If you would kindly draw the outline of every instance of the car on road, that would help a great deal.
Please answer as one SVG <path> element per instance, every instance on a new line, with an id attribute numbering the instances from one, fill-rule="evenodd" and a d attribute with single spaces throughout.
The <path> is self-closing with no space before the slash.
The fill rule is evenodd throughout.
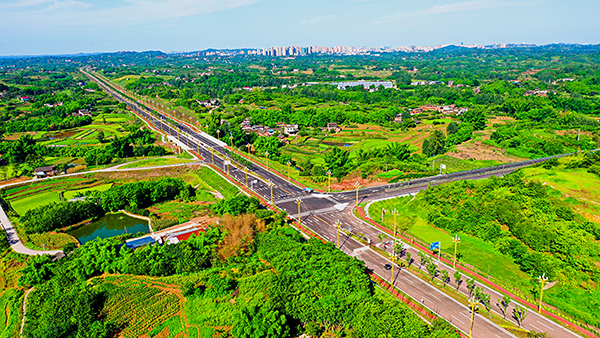
<path id="1" fill-rule="evenodd" d="M 391 270 L 392 266 L 391 265 L 386 263 L 384 266 L 385 269 L 387 270 Z"/>

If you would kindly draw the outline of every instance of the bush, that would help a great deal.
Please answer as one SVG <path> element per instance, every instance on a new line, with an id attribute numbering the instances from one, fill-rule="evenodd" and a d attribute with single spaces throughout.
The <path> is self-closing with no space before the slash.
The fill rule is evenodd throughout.
<path id="1" fill-rule="evenodd" d="M 60 202 L 35 208 L 27 211 L 21 218 L 26 234 L 46 232 L 65 227 L 82 221 L 87 219 L 99 217 L 104 214 L 104 210 L 98 205 L 94 203 L 86 201 L 77 201 L 73 202 Z"/>

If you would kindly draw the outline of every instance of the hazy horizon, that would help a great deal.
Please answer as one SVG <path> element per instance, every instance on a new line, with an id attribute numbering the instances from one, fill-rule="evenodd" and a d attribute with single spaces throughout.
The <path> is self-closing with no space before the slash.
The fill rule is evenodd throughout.
<path id="1" fill-rule="evenodd" d="M 597 44 L 600 24 L 594 17 L 600 10 L 600 3 L 589 0 L 578 0 L 567 3 L 557 0 L 527 0 L 523 1 L 493 0 L 454 1 L 442 0 L 420 1 L 358 0 L 335 0 L 324 2 L 309 0 L 299 3 L 277 0 L 10 0 L 0 5 L 0 56 L 24 56 L 159 50 L 166 52 L 194 51 L 212 48 L 221 49 L 254 48 L 295 45 L 332 46 L 340 45 L 368 47 L 455 44 L 529 43 L 540 45 L 556 43 Z"/>

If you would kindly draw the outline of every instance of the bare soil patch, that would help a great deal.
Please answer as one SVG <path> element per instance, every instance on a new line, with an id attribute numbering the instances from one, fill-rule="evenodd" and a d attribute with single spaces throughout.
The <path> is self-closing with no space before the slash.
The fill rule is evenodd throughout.
<path id="1" fill-rule="evenodd" d="M 455 158 L 462 159 L 489 160 L 494 160 L 503 162 L 507 161 L 507 159 L 503 149 L 484 144 L 480 141 L 472 141 L 474 142 L 463 143 L 455 147 L 455 150 L 448 152 L 447 155 Z M 508 157 L 508 163 L 522 160 L 524 159 L 510 155 Z"/>

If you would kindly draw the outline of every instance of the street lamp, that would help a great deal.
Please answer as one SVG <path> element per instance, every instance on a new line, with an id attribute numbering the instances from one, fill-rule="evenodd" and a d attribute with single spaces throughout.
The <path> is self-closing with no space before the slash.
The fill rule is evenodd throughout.
<path id="1" fill-rule="evenodd" d="M 274 205 L 273 198 L 273 187 L 274 183 L 270 180 L 269 179 L 268 184 L 270 188 L 271 204 Z"/>
<path id="2" fill-rule="evenodd" d="M 211 153 L 212 157 L 212 162 L 213 166 L 215 164 L 214 161 L 214 149 L 212 147 L 208 147 L 208 149 Z"/>
<path id="3" fill-rule="evenodd" d="M 229 176 L 230 172 L 229 168 L 230 162 L 229 157 L 228 159 L 227 157 L 225 161 L 224 161 L 227 166 L 227 173 Z"/>
<path id="4" fill-rule="evenodd" d="M 247 189 L 248 187 L 248 179 L 249 169 L 245 167 L 243 167 L 243 171 L 245 172 L 246 184 Z"/>
<path id="5" fill-rule="evenodd" d="M 233 136 L 230 136 L 231 146 L 232 150 L 233 148 Z"/>
<path id="6" fill-rule="evenodd" d="M 298 205 L 298 219 L 300 224 L 301 222 L 301 206 L 302 200 L 298 197 L 299 198 L 295 198 L 297 199 L 295 200 Z"/>
<path id="7" fill-rule="evenodd" d="M 340 223 L 339 218 L 335 223 L 334 225 L 337 227 L 337 247 L 340 248 L 340 238 L 339 240 L 340 231 L 341 221 Z"/>
<path id="8" fill-rule="evenodd" d="M 248 142 L 247 147 L 248 155 L 250 155 L 251 144 L 249 143 Z"/>
<path id="9" fill-rule="evenodd" d="M 220 135 L 219 137 L 220 133 L 220 131 L 218 128 L 216 131 L 217 135 L 217 139 L 220 139 Z"/>
<path id="10" fill-rule="evenodd" d="M 329 185 L 328 186 L 328 191 L 330 194 L 331 190 L 331 174 L 332 174 L 331 170 L 328 170 L 327 172 Z"/>
<path id="11" fill-rule="evenodd" d="M 452 241 L 455 245 L 454 251 L 453 264 L 453 268 L 456 268 L 456 260 L 457 248 L 457 244 L 460 243 L 460 239 L 456 233 L 454 237 L 453 235 Z"/>
<path id="12" fill-rule="evenodd" d="M 394 208 L 392 211 L 392 213 L 394 217 L 394 236 L 396 236 L 397 232 L 397 218 L 398 212 L 397 208 Z"/>
<path id="13" fill-rule="evenodd" d="M 354 186 L 356 190 L 356 207 L 358 207 L 359 201 L 359 193 L 360 183 L 358 182 L 357 181 L 354 185 Z"/>
<path id="14" fill-rule="evenodd" d="M 543 275 L 538 277 L 538 280 L 541 285 L 540 298 L 538 310 L 538 313 L 541 313 L 542 307 L 542 303 L 543 293 L 544 287 L 548 280 L 548 279 L 545 275 L 545 273 L 543 273 Z"/>
<path id="15" fill-rule="evenodd" d="M 268 159 L 269 153 L 268 151 L 265 151 L 266 162 L 267 166 L 267 170 L 269 170 L 269 163 Z"/>
<path id="16" fill-rule="evenodd" d="M 290 180 L 290 170 L 291 162 L 289 161 L 287 161 L 288 171 L 288 180 Z"/>
<path id="17" fill-rule="evenodd" d="M 474 296 L 471 296 L 468 301 L 469 307 L 471 310 L 471 317 L 470 330 L 469 337 L 472 337 L 473 330 L 474 318 L 475 313 L 478 309 L 478 303 Z"/>

